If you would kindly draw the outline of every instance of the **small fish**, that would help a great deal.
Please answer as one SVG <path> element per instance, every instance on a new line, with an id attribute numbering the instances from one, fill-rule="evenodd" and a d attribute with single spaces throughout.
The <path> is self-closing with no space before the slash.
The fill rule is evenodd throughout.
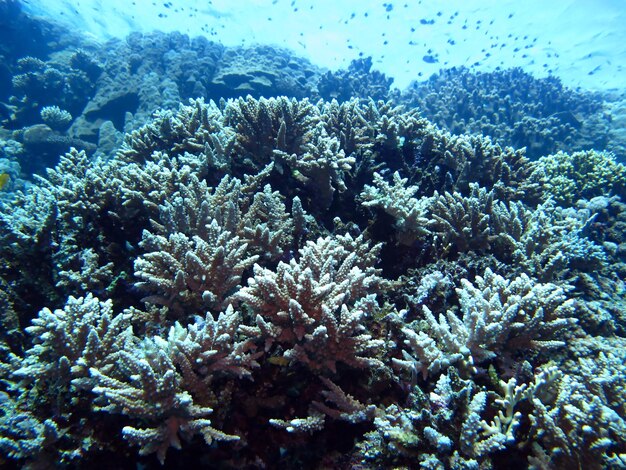
<path id="1" fill-rule="evenodd" d="M 285 357 L 279 356 L 274 356 L 267 359 L 270 364 L 282 367 L 289 365 L 290 361 L 290 359 Z"/>
<path id="2" fill-rule="evenodd" d="M 9 174 L 7 173 L 1 173 L 0 176 L 0 190 L 2 190 L 9 184 L 10 180 L 11 179 Z"/>

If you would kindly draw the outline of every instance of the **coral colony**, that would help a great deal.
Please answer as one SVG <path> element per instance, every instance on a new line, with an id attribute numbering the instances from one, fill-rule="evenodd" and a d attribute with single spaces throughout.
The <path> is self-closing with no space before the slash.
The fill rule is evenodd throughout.
<path id="1" fill-rule="evenodd" d="M 353 62 L 351 72 L 324 72 L 286 52 L 269 48 L 225 48 L 206 40 L 154 33 L 102 46 L 60 42 L 42 58 L 24 54 L 9 61 L 13 85 L 1 136 L 2 177 L 0 298 L 0 447 L 2 463 L 30 468 L 152 468 L 202 465 L 206 468 L 372 468 L 475 469 L 624 468 L 626 464 L 626 204 L 626 168 L 616 156 L 620 143 L 595 134 L 604 125 L 602 98 L 510 70 L 469 80 L 473 72 L 452 69 L 404 92 L 390 91 L 390 81 L 365 60 Z M 561 98 L 523 102 L 521 92 L 506 99 L 511 113 L 497 102 L 514 81 L 531 96 L 557 95 Z M 26 170 L 40 172 L 25 182 Z"/>

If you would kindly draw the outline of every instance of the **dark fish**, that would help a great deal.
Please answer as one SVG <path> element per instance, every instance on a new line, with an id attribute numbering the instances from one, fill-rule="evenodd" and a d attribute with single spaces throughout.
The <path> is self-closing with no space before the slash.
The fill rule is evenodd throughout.
<path id="1" fill-rule="evenodd" d="M 570 124 L 573 128 L 578 129 L 582 128 L 582 123 L 572 112 L 568 111 L 561 111 L 563 112 L 558 112 L 551 115 L 551 117 L 555 117 L 564 123 Z"/>

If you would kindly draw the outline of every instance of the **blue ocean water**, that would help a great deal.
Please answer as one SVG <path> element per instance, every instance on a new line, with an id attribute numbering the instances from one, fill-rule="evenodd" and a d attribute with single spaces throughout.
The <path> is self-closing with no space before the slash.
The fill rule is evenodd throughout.
<path id="1" fill-rule="evenodd" d="M 133 32 L 176 31 L 193 36 L 211 37 L 228 46 L 262 43 L 288 48 L 318 65 L 334 69 L 348 66 L 350 60 L 372 55 L 375 68 L 394 78 L 396 85 L 402 89 L 414 80 L 425 79 L 442 68 L 468 67 L 481 71 L 518 67 L 538 77 L 555 74 L 569 87 L 584 86 L 588 89 L 624 88 L 620 77 L 626 64 L 626 57 L 623 3 L 615 0 L 604 0 L 592 3 L 569 1 L 544 2 L 533 0 L 529 2 L 501 1 L 448 1 L 444 3 L 424 0 L 415 2 L 262 0 L 233 3 L 225 0 L 172 2 L 128 2 L 85 0 L 79 2 L 27 0 L 24 4 L 28 11 L 58 20 L 72 29 L 99 39 L 121 38 Z"/>
<path id="2" fill-rule="evenodd" d="M 626 468 L 626 82 L 626 14 L 622 1 L 305 1 L 301 0 L 73 1 L 0 0 L 0 463 L 3 468 L 408 468 L 413 469 Z"/>

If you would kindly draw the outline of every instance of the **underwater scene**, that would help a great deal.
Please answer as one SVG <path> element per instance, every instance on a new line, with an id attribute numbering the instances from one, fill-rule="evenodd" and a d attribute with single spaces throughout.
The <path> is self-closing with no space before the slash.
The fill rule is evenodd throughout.
<path id="1" fill-rule="evenodd" d="M 0 0 L 0 468 L 34 469 L 456 469 L 624 469 L 626 465 L 626 10 L 621 0 L 484 1 L 192 0 Z"/>

